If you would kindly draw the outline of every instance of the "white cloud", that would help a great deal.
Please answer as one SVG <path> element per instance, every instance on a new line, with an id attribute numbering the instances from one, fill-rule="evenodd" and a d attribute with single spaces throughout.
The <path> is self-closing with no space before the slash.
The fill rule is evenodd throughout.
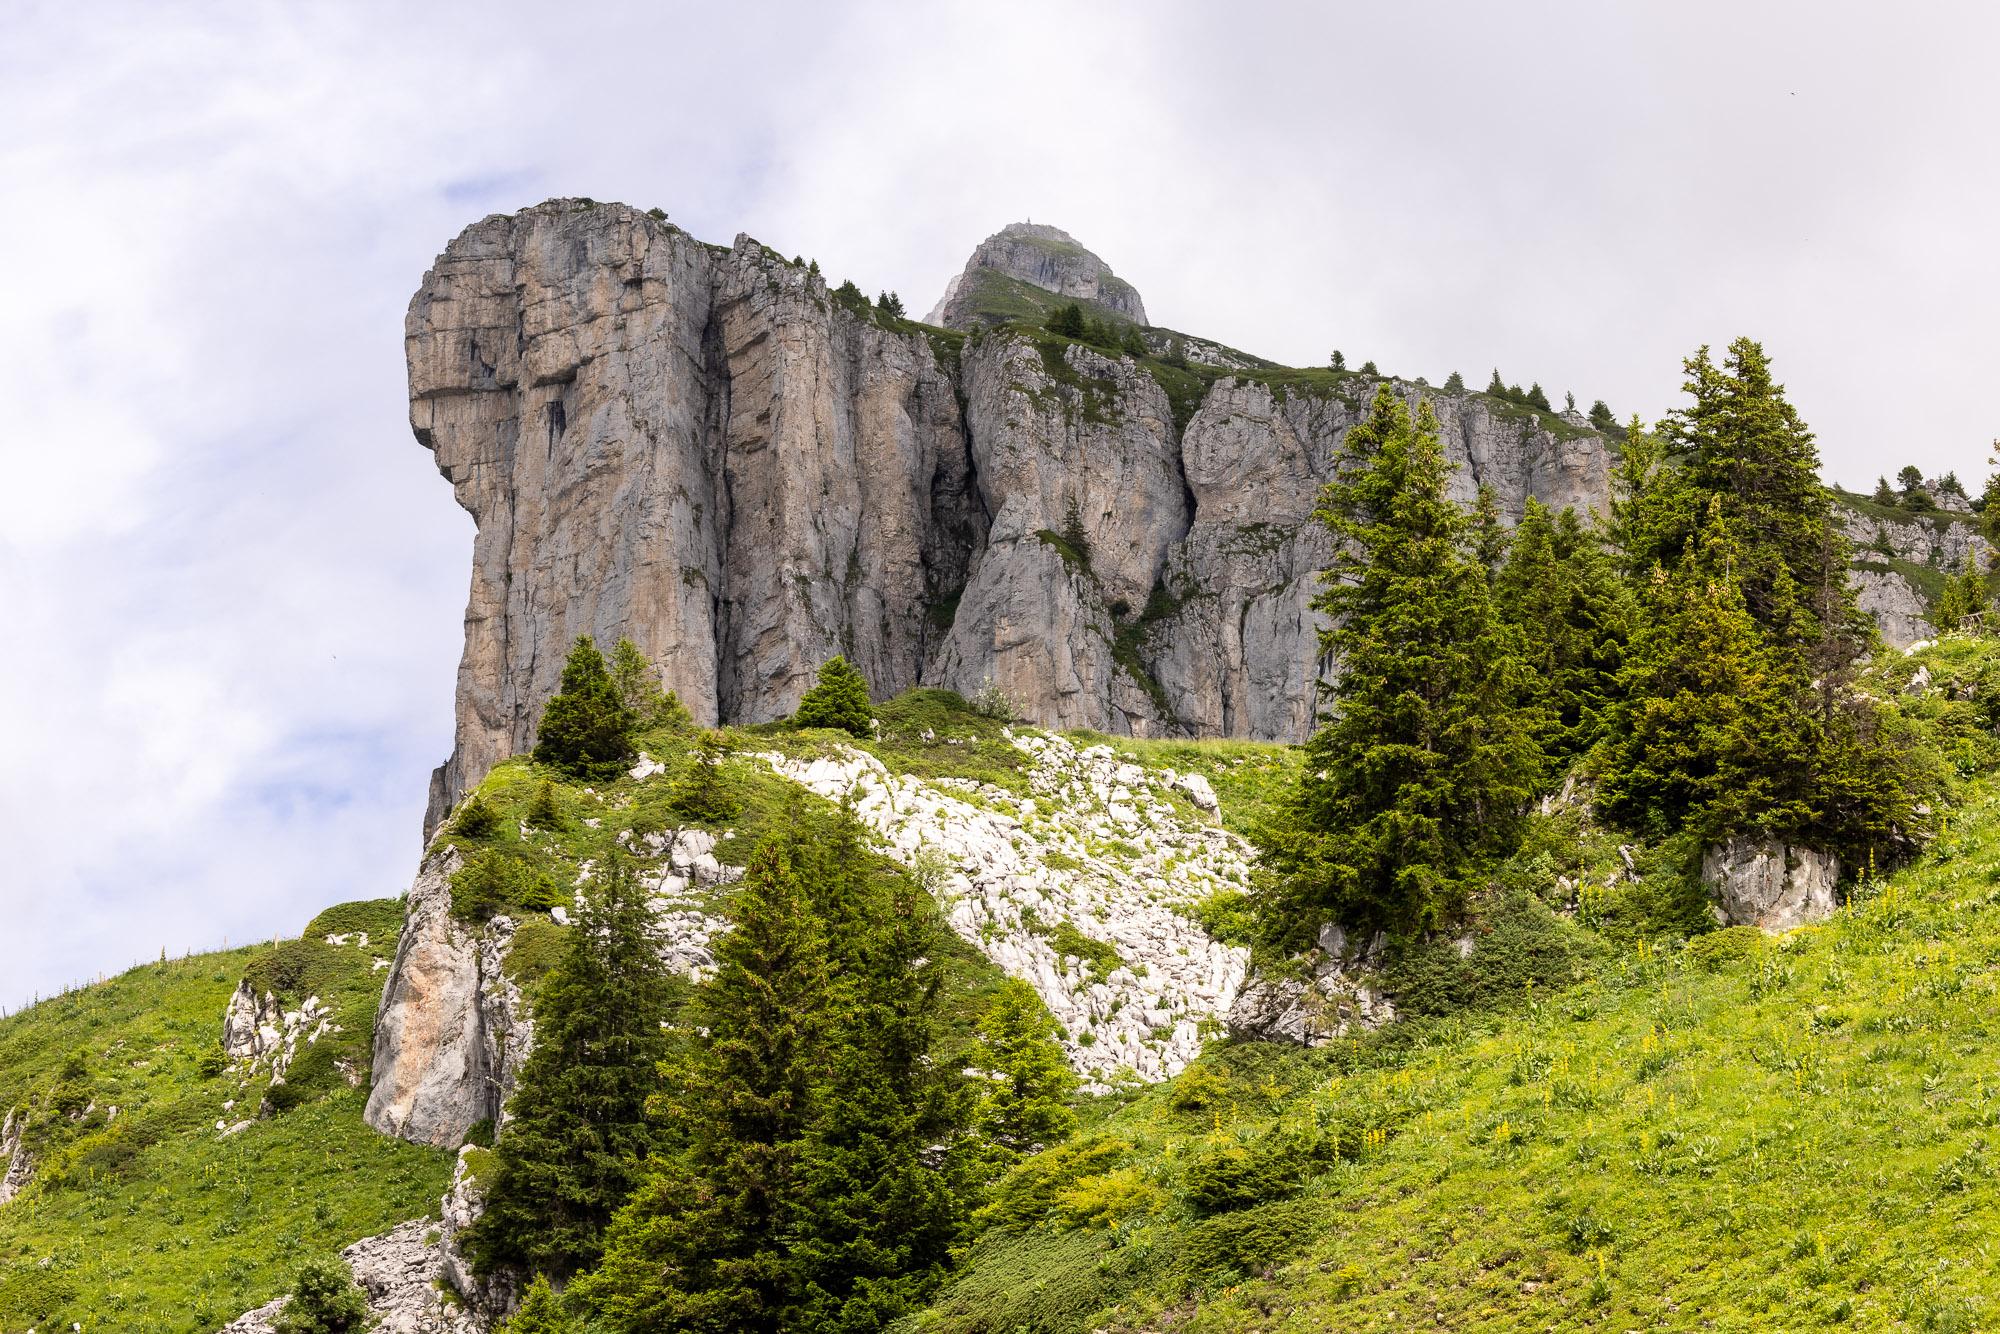
<path id="1" fill-rule="evenodd" d="M 1670 404 L 1687 351 L 1746 331 L 1766 339 L 1837 476 L 1858 485 L 1905 462 L 1978 474 L 1994 425 L 1985 382 L 1995 360 L 1996 93 L 1982 66 L 2000 24 L 1987 10 L 1833 4 L 1495 7 L 1020 3 L 1009 5 L 530 5 L 17 4 L 0 48 L 0 253 L 9 257 L 0 346 L 0 738 L 0 916 L 10 922 L 0 1005 L 157 953 L 294 930 L 326 902 L 396 892 L 411 873 L 428 769 L 445 754 L 470 533 L 405 423 L 400 317 L 425 267 L 455 232 L 481 215 L 568 193 L 660 206 L 707 240 L 745 231 L 924 310 L 979 237 L 1022 215 L 1065 225 L 1139 286 L 1156 320 L 1282 358 L 1316 363 L 1333 346 L 1407 374 L 1506 374 L 1651 414 Z"/>

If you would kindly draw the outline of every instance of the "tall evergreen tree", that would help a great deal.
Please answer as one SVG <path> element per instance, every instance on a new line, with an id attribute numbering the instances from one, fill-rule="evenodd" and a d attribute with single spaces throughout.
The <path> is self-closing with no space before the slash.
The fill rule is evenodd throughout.
<path id="1" fill-rule="evenodd" d="M 658 1089 L 657 1065 L 668 1050 L 661 1026 L 668 1014 L 668 976 L 655 942 L 648 894 L 623 858 L 613 858 L 580 896 L 563 956 L 537 994 L 535 1043 L 508 1108 L 509 1118 L 495 1148 L 496 1170 L 484 1213 L 462 1237 L 467 1251 L 482 1274 L 509 1265 L 562 1278 L 588 1267 L 599 1255 L 605 1226 L 636 1185 L 640 1164 L 656 1143 L 656 1129 L 647 1116 L 647 1101 Z"/>
<path id="2" fill-rule="evenodd" d="M 1032 1153 L 1066 1139 L 1075 1131 L 1076 1119 L 1068 1104 L 1077 1087 L 1077 1078 L 1062 1054 L 1055 1023 L 1029 983 L 1011 978 L 1003 982 L 979 1022 L 978 1036 L 968 1059 L 988 1076 L 979 1115 L 982 1138 L 1007 1157 Z"/>
<path id="3" fill-rule="evenodd" d="M 1329 360 L 1330 369 L 1343 372 L 1346 368 L 1346 359 L 1343 351 L 1336 349 L 1331 352 Z"/>
<path id="4" fill-rule="evenodd" d="M 1046 327 L 1052 332 L 1065 337 L 1081 339 L 1086 329 L 1084 312 L 1077 303 L 1071 302 L 1057 307 L 1046 320 Z"/>
<path id="5" fill-rule="evenodd" d="M 1507 397 L 1507 388 L 1496 366 L 1493 371 L 1488 385 L 1484 392 L 1489 395 L 1503 399 Z"/>
<path id="6" fill-rule="evenodd" d="M 1496 491 L 1490 484 L 1482 482 L 1477 488 L 1472 519 L 1472 548 L 1475 559 L 1491 580 L 1507 557 L 1511 537 L 1500 516 Z"/>
<path id="7" fill-rule="evenodd" d="M 1963 570 L 1947 582 L 1932 611 L 1932 620 L 1940 631 L 1962 630 L 1980 624 L 1991 606 L 1985 576 L 1978 570 L 1976 558 L 1968 551 Z"/>
<path id="8" fill-rule="evenodd" d="M 1596 535 L 1569 509 L 1554 517 L 1533 497 L 1513 535 L 1512 551 L 1495 581 L 1495 605 L 1516 630 L 1526 670 L 1525 699 L 1546 764 L 1545 778 L 1552 784 L 1599 739 L 1616 692 L 1630 630 L 1629 597 Z"/>
<path id="9" fill-rule="evenodd" d="M 1538 382 L 1533 382 L 1524 396 L 1524 402 L 1529 406 L 1543 410 L 1551 410 L 1551 405 L 1546 393 Z"/>
<path id="10" fill-rule="evenodd" d="M 1402 403 L 1386 385 L 1346 441 L 1342 473 L 1324 491 L 1316 514 L 1336 538 L 1336 559 L 1313 606 L 1329 620 L 1321 646 L 1337 669 L 1274 855 L 1287 877 L 1286 912 L 1275 931 L 1295 939 L 1330 912 L 1347 922 L 1419 929 L 1439 922 L 1458 905 L 1476 875 L 1514 844 L 1537 775 L 1538 757 L 1518 712 L 1522 669 L 1491 603 L 1487 579 L 1468 547 L 1467 520 L 1445 495 L 1449 469 L 1428 402 L 1421 404 L 1414 424 Z"/>
<path id="11" fill-rule="evenodd" d="M 1465 384 L 1460 372 L 1454 370 L 1448 377 L 1443 387 L 1443 392 L 1450 394 L 1463 394 L 1465 390 Z"/>
<path id="12" fill-rule="evenodd" d="M 635 719 L 618 695 L 601 654 L 587 635 L 577 638 L 565 663 L 559 692 L 545 705 L 532 757 L 587 782 L 613 779 L 631 763 L 634 756 L 631 738 Z"/>
<path id="13" fill-rule="evenodd" d="M 1609 434 L 1617 428 L 1616 417 L 1603 399 L 1594 400 L 1586 416 L 1593 429 Z"/>
<path id="14" fill-rule="evenodd" d="M 777 1334 L 802 1296 L 798 1268 L 787 1253 L 786 1236 L 799 1200 L 798 1157 L 812 1118 L 814 1094 L 828 1073 L 822 1029 L 830 978 L 824 932 L 783 845 L 773 840 L 758 848 L 725 913 L 729 929 L 715 937 L 716 974 L 699 990 L 695 1003 L 697 1038 L 673 1072 L 665 1103 L 689 1137 L 685 1149 L 656 1162 L 650 1175 L 609 1231 L 602 1263 L 574 1286 L 576 1300 L 616 1334 L 686 1331 L 690 1334 Z"/>
<path id="15" fill-rule="evenodd" d="M 1892 507 L 1897 503 L 1897 496 L 1886 476 L 1878 476 L 1878 480 L 1872 496 L 1873 501 L 1877 504 Z"/>
<path id="16" fill-rule="evenodd" d="M 794 725 L 801 727 L 822 727 L 843 730 L 859 738 L 867 738 L 871 733 L 872 707 L 866 679 L 842 656 L 836 656 L 821 666 L 815 685 L 805 693 L 793 718 Z"/>

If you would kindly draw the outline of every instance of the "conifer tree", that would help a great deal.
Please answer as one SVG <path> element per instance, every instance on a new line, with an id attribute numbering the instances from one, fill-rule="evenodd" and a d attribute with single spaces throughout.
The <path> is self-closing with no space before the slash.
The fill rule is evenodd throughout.
<path id="1" fill-rule="evenodd" d="M 501 1334 L 574 1334 L 578 1327 L 565 1313 L 559 1299 L 545 1277 L 538 1275 L 527 1287 L 520 1305 L 501 1327 Z"/>
<path id="2" fill-rule="evenodd" d="M 1487 574 L 1490 581 L 1506 558 L 1510 542 L 1510 536 L 1499 514 L 1497 492 L 1490 484 L 1482 482 L 1477 488 L 1472 521 L 1473 554 L 1479 565 Z"/>
<path id="3" fill-rule="evenodd" d="M 1266 926 L 1295 941 L 1330 912 L 1345 922 L 1423 929 L 1455 910 L 1478 872 L 1512 846 L 1537 777 L 1538 759 L 1518 708 L 1521 667 L 1491 604 L 1487 579 L 1470 550 L 1466 518 L 1445 496 L 1449 469 L 1428 402 L 1421 404 L 1414 424 L 1400 399 L 1385 385 L 1345 443 L 1343 472 L 1324 491 L 1316 515 L 1337 539 L 1337 557 L 1313 606 L 1329 621 L 1320 644 L 1338 668 L 1273 854 L 1287 878 L 1285 917 Z"/>
<path id="4" fill-rule="evenodd" d="M 635 720 L 618 695 L 603 658 L 588 636 L 580 636 L 573 646 L 562 672 L 560 689 L 543 711 L 532 758 L 585 781 L 611 780 L 631 764 L 634 752 L 630 741 Z"/>
<path id="5" fill-rule="evenodd" d="M 338 1259 L 310 1262 L 303 1267 L 291 1298 L 271 1326 L 280 1334 L 357 1334 L 369 1325 L 371 1318 L 366 1298 L 354 1281 L 347 1265 Z"/>
<path id="6" fill-rule="evenodd" d="M 781 842 L 760 845 L 724 914 L 730 927 L 715 938 L 716 973 L 697 993 L 695 1039 L 672 1072 L 666 1104 L 689 1138 L 680 1152 L 656 1161 L 649 1177 L 610 1229 L 602 1263 L 573 1286 L 576 1300 L 614 1334 L 696 1330 L 708 1334 L 771 1334 L 792 1328 L 789 1315 L 803 1298 L 802 1277 L 787 1242 L 800 1203 L 799 1158 L 828 1069 L 824 1027 L 830 976 L 823 928 Z"/>
<path id="7" fill-rule="evenodd" d="M 1346 359 L 1343 351 L 1337 348 L 1332 351 L 1329 360 L 1329 368 L 1335 371 L 1344 371 L 1346 367 Z"/>
<path id="8" fill-rule="evenodd" d="M 1818 733 L 1798 708 L 1800 657 L 1775 652 L 1766 642 L 1734 576 L 1743 554 L 1716 501 L 1699 550 L 1671 573 L 1657 568 L 1641 594 L 1642 620 L 1623 685 L 1628 704 L 1612 732 L 1598 804 L 1612 820 L 1658 839 L 1692 826 L 1710 842 L 1732 832 L 1796 830 L 1814 814 L 1807 781 Z"/>
<path id="9" fill-rule="evenodd" d="M 1897 496 L 1886 476 L 1878 476 L 1878 481 L 1873 493 L 1872 499 L 1877 504 L 1892 507 L 1897 503 Z"/>
<path id="10" fill-rule="evenodd" d="M 1030 1154 L 1067 1139 L 1075 1131 L 1076 1119 L 1068 1104 L 1078 1082 L 1056 1039 L 1058 1028 L 1030 985 L 1013 977 L 1003 982 L 979 1022 L 978 1037 L 967 1059 L 988 1076 L 979 1116 L 981 1137 L 1008 1157 Z"/>
<path id="11" fill-rule="evenodd" d="M 1544 410 L 1550 410 L 1551 405 L 1546 393 L 1537 382 L 1533 382 L 1524 397 L 1524 402 L 1529 406 Z"/>
<path id="12" fill-rule="evenodd" d="M 1465 390 L 1465 384 L 1459 371 L 1454 370 L 1448 377 L 1442 390 L 1448 394 L 1463 394 Z"/>
<path id="13" fill-rule="evenodd" d="M 683 814 L 699 822 L 713 824 L 729 820 L 736 814 L 737 804 L 721 767 L 728 753 L 728 745 L 722 733 L 715 730 L 704 730 L 697 735 L 689 769 L 675 787 L 672 798 L 673 806 Z"/>
<path id="14" fill-rule="evenodd" d="M 1932 619 L 1940 631 L 1962 630 L 1978 624 L 1990 609 L 1990 600 L 1985 578 L 1977 568 L 1975 557 L 1968 551 L 1963 570 L 1947 582 L 1933 609 Z"/>
<path id="15" fill-rule="evenodd" d="M 816 684 L 805 693 L 793 718 L 794 726 L 835 728 L 865 739 L 871 734 L 872 710 L 867 681 L 843 656 L 836 656 L 821 666 Z"/>
<path id="16" fill-rule="evenodd" d="M 1359 372 L 1365 375 L 1376 376 L 1380 374 L 1374 361 L 1371 359 L 1364 361 Z"/>
<path id="17" fill-rule="evenodd" d="M 463 1236 L 467 1251 L 482 1274 L 506 1265 L 563 1278 L 587 1267 L 598 1257 L 607 1223 L 636 1185 L 640 1163 L 656 1143 L 656 1130 L 647 1117 L 647 1101 L 658 1089 L 657 1066 L 668 1050 L 661 1026 L 668 1012 L 668 976 L 655 941 L 648 895 L 624 859 L 615 857 L 581 893 L 563 957 L 543 982 L 536 1001 L 536 1040 L 508 1109 L 510 1117 L 495 1147 L 496 1171 L 484 1213 Z"/>
<path id="18" fill-rule="evenodd" d="M 1143 336 L 1137 326 L 1127 326 L 1123 331 L 1120 346 L 1124 353 L 1140 359 L 1151 354 Z"/>
<path id="19" fill-rule="evenodd" d="M 609 670 L 612 681 L 620 700 L 634 717 L 636 726 L 645 728 L 664 727 L 683 729 L 693 726 L 691 716 L 674 692 L 662 688 L 657 673 L 638 648 L 629 638 L 621 637 L 615 646 Z"/>
<path id="20" fill-rule="evenodd" d="M 1048 318 L 1045 326 L 1052 332 L 1068 338 L 1081 338 L 1085 331 L 1085 318 L 1081 308 L 1077 303 L 1071 302 L 1057 307 Z"/>
<path id="21" fill-rule="evenodd" d="M 904 304 L 898 293 L 892 292 L 883 292 L 878 295 L 877 304 L 878 309 L 895 318 L 902 318 L 905 314 Z"/>
<path id="22" fill-rule="evenodd" d="M 1923 480 L 1921 470 L 1913 465 L 1906 465 L 1898 471 L 1897 486 L 1905 500 L 1922 488 Z"/>
<path id="23" fill-rule="evenodd" d="M 1508 391 L 1496 366 L 1493 371 L 1488 385 L 1485 391 L 1490 396 L 1506 399 Z"/>
<path id="24" fill-rule="evenodd" d="M 1524 662 L 1526 708 L 1533 717 L 1536 739 L 1547 761 L 1546 779 L 1558 783 L 1569 766 L 1599 739 L 1615 693 L 1630 627 L 1627 593 L 1594 532 L 1584 526 L 1571 508 L 1554 518 L 1540 502 L 1530 497 L 1521 523 L 1515 529 L 1511 554 L 1495 582 L 1495 603 L 1517 632 Z"/>
<path id="25" fill-rule="evenodd" d="M 1589 423 L 1594 429 L 1608 434 L 1614 431 L 1617 425 L 1614 414 L 1603 399 L 1594 400 L 1587 415 Z"/>

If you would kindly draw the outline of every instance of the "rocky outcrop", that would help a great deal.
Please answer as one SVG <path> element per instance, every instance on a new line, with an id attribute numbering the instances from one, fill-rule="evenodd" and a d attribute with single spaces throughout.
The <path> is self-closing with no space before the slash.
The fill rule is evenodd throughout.
<path id="1" fill-rule="evenodd" d="M 1854 550 L 1853 576 L 1860 606 L 1874 617 L 1885 641 L 1899 648 L 1936 633 L 1929 616 L 1929 600 L 1916 581 L 1928 570 L 1944 576 L 1962 571 L 1969 561 L 1983 569 L 1994 553 L 1972 519 L 1968 500 L 1932 484 L 1939 509 L 1929 513 L 1887 514 L 1836 503 L 1835 515 Z"/>
<path id="2" fill-rule="evenodd" d="M 18 1109 L 9 1109 L 0 1123 L 0 1205 L 5 1205 L 25 1189 L 33 1174 L 34 1162 L 24 1142 L 27 1123 L 26 1113 Z"/>
<path id="3" fill-rule="evenodd" d="M 929 324 L 960 329 L 1001 322 L 1004 316 L 981 301 L 983 282 L 994 277 L 1021 282 L 1061 298 L 1091 305 L 1142 326 L 1149 322 L 1137 289 L 1113 274 L 1108 264 L 1058 227 L 1023 222 L 1010 224 L 979 244 L 964 269 L 950 281 L 942 298 L 925 319 Z"/>
<path id="4" fill-rule="evenodd" d="M 366 1238 L 345 1248 L 340 1255 L 367 1298 L 374 1334 L 486 1334 L 492 1323 L 446 1294 L 438 1285 L 445 1272 L 445 1240 L 436 1222 L 413 1219 L 380 1236 Z M 218 1334 L 272 1334 L 289 1297 L 280 1297 L 224 1325 Z"/>
<path id="5" fill-rule="evenodd" d="M 1149 1082 L 1174 1076 L 1200 1053 L 1205 1031 L 1229 1012 L 1246 973 L 1248 951 L 1213 940 L 1190 916 L 1192 906 L 1211 894 L 1248 889 L 1252 852 L 1242 840 L 1218 827 L 1184 817 L 1169 794 L 1208 790 L 1173 772 L 1149 771 L 1120 759 L 1105 746 L 1078 748 L 1060 737 L 1018 736 L 1012 742 L 1030 758 L 1031 798 L 970 784 L 930 783 L 889 774 L 874 757 L 858 751 L 813 762 L 766 756 L 777 772 L 826 797 L 852 800 L 857 817 L 883 837 L 887 851 L 917 872 L 943 906 L 952 929 L 1007 973 L 1031 983 L 1061 1027 L 1067 1058 L 1094 1088 L 1133 1076 Z"/>
<path id="6" fill-rule="evenodd" d="M 239 982 L 226 1007 L 221 1038 L 224 1055 L 233 1061 L 253 1062 L 276 1049 L 282 1041 L 282 1012 L 275 996 L 267 991 L 260 998 L 247 979 Z"/>
<path id="7" fill-rule="evenodd" d="M 1386 942 L 1379 934 L 1360 949 L 1353 948 L 1341 927 L 1327 923 L 1318 933 L 1316 948 L 1305 957 L 1291 961 L 1293 971 L 1252 974 L 1226 1015 L 1229 1032 L 1239 1039 L 1284 1042 L 1305 1046 L 1321 1046 L 1356 1030 L 1373 1029 L 1396 1018 L 1394 1002 L 1378 988 L 1376 971 Z"/>
<path id="8" fill-rule="evenodd" d="M 1840 873 L 1837 857 L 1767 838 L 1740 837 L 1707 849 L 1702 859 L 1702 878 L 1710 891 L 1718 920 L 1727 925 L 1753 925 L 1768 931 L 1784 931 L 1824 919 L 1837 907 L 1835 888 Z"/>
<path id="9" fill-rule="evenodd" d="M 421 1143 L 448 1147 L 459 1144 L 470 1127 L 483 1119 L 498 1124 L 531 1044 L 532 1030 L 518 989 L 503 967 L 514 924 L 503 915 L 475 930 L 451 916 L 450 875 L 463 864 L 457 850 L 449 845 L 428 855 L 408 896 L 405 926 L 378 1011 L 374 1041 L 373 1082 L 364 1117 L 377 1130 Z"/>

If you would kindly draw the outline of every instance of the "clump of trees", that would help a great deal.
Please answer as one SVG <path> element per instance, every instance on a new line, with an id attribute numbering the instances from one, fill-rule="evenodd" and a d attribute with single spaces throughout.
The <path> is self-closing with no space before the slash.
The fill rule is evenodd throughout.
<path id="1" fill-rule="evenodd" d="M 559 692 L 545 706 L 532 753 L 534 760 L 585 781 L 608 781 L 629 767 L 634 757 L 633 736 L 639 720 L 621 697 L 602 655 L 589 636 L 578 636 L 563 667 Z"/>

